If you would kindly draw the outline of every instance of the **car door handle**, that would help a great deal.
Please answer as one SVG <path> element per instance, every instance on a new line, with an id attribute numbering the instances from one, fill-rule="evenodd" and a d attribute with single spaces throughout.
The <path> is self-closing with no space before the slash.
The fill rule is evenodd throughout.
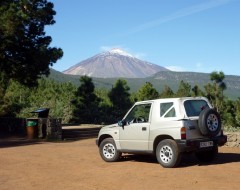
<path id="1" fill-rule="evenodd" d="M 148 129 L 146 127 L 142 127 L 142 131 L 146 131 Z"/>

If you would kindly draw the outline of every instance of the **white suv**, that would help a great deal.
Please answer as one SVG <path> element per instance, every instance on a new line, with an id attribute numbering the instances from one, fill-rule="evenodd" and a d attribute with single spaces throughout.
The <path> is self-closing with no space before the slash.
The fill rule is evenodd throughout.
<path id="1" fill-rule="evenodd" d="M 218 146 L 222 146 L 227 142 L 227 138 L 221 129 L 221 121 L 219 115 L 211 105 L 207 99 L 203 97 L 183 97 L 181 98 L 176 98 L 160 99 L 137 102 L 132 107 L 127 113 L 122 120 L 115 124 L 109 125 L 102 128 L 101 129 L 95 143 L 98 145 L 100 154 L 103 160 L 109 162 L 118 161 L 122 154 L 122 153 L 141 154 L 155 154 L 158 161 L 162 166 L 167 168 L 176 167 L 180 162 L 182 153 L 187 152 L 194 152 L 200 161 L 212 161 L 216 156 L 218 152 Z"/>

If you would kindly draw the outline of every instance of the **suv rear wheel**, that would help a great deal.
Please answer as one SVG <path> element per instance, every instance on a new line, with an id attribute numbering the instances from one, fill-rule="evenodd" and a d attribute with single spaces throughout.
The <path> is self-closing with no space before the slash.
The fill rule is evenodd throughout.
<path id="1" fill-rule="evenodd" d="M 158 144 L 156 151 L 156 155 L 157 159 L 160 164 L 161 165 L 166 168 L 170 168 L 177 167 L 181 159 L 181 154 L 178 149 L 177 143 L 174 140 L 170 139 L 166 139 L 162 141 Z"/>

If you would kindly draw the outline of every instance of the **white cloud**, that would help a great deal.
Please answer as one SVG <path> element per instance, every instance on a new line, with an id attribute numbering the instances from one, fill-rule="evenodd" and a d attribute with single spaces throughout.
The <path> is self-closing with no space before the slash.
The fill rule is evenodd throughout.
<path id="1" fill-rule="evenodd" d="M 209 73 L 210 66 L 209 68 L 209 66 L 207 67 L 204 66 L 204 63 L 200 62 L 197 62 L 195 65 L 194 69 L 193 67 L 193 72 Z"/>
<path id="2" fill-rule="evenodd" d="M 204 69 L 204 64 L 201 62 L 197 62 L 199 63 L 193 64 L 192 63 L 193 67 L 184 65 L 187 67 L 177 66 L 166 66 L 164 67 L 172 71 L 181 72 L 209 72 L 205 70 L 207 69 L 205 67 Z"/>
<path id="3" fill-rule="evenodd" d="M 191 15 L 210 9 L 227 4 L 235 0 L 210 0 L 205 3 L 199 4 L 189 7 L 182 9 L 167 16 L 154 20 L 148 22 L 141 25 L 137 26 L 134 28 L 133 28 L 124 34 L 126 35 L 133 34 L 141 31 L 155 27 L 168 22 L 174 20 Z"/>
<path id="4" fill-rule="evenodd" d="M 215 70 L 211 65 L 205 64 L 201 62 L 199 62 L 195 64 L 195 68 L 193 68 L 193 71 L 196 72 L 206 73 L 210 73 L 214 70 Z M 205 66 L 206 65 L 208 66 Z"/>
<path id="5" fill-rule="evenodd" d="M 103 52 L 108 51 L 112 49 L 117 48 L 122 49 L 121 46 L 117 45 L 113 46 L 102 46 L 100 47 L 100 51 L 101 51 Z"/>
<path id="6" fill-rule="evenodd" d="M 199 63 L 196 63 L 196 67 L 197 69 L 201 69 L 203 65 L 200 61 Z"/>
<path id="7" fill-rule="evenodd" d="M 182 67 L 178 66 L 166 66 L 164 67 L 172 71 L 182 72 L 187 70 Z"/>
<path id="8" fill-rule="evenodd" d="M 147 55 L 146 53 L 132 53 L 133 56 L 139 59 L 145 59 Z"/>

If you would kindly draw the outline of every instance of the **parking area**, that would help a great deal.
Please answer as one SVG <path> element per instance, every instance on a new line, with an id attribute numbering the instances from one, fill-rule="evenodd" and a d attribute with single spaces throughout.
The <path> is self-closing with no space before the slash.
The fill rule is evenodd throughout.
<path id="1" fill-rule="evenodd" d="M 97 146 L 95 144 L 95 138 L 88 139 L 69 142 L 57 142 L 31 141 L 24 139 L 0 141 L 0 190 L 23 190 L 34 189 L 41 190 L 45 189 L 58 190 L 62 189 L 67 190 L 76 189 L 97 190 L 132 189 L 182 189 L 186 190 L 199 189 L 239 189 L 240 185 L 240 148 L 220 147 L 219 156 L 216 161 L 208 165 L 199 164 L 193 155 L 188 155 L 184 156 L 180 167 L 171 169 L 162 168 L 153 157 L 126 155 L 120 162 L 112 163 L 107 163 L 102 160 L 99 155 Z"/>

